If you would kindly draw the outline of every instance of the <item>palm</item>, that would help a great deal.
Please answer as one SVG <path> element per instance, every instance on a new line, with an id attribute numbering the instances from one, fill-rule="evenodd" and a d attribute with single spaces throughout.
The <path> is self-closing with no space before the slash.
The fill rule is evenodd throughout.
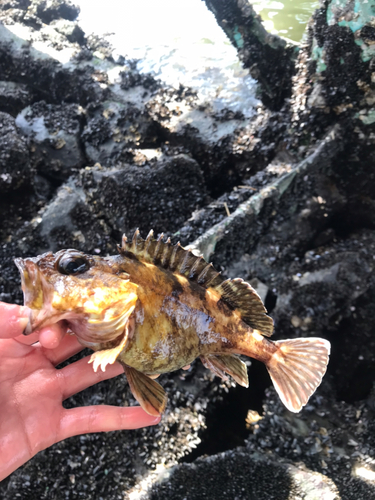
<path id="1" fill-rule="evenodd" d="M 1 451 L 0 462 L 0 480 L 24 463 L 41 450 L 65 438 L 82 433 L 107 431 L 119 429 L 133 429 L 157 423 L 159 419 L 146 414 L 140 407 L 126 408 L 107 406 L 97 406 L 68 409 L 63 408 L 62 403 L 66 398 L 102 380 L 111 378 L 123 372 L 122 367 L 117 363 L 108 367 L 106 372 L 95 373 L 88 363 L 88 358 L 84 358 L 61 369 L 55 369 L 56 365 L 69 358 L 82 349 L 75 337 L 67 335 L 61 340 L 56 348 L 46 349 L 38 342 L 33 345 L 24 345 L 24 337 L 0 338 L 0 447 Z M 0 315 L 0 324 L 5 317 Z"/>
<path id="2" fill-rule="evenodd" d="M 43 352 L 41 347 L 37 348 L 21 344 L 15 339 L 0 340 L 0 348 L 3 354 L 2 362 L 0 366 L 0 399 L 3 403 L 0 419 L 1 436 L 0 441 L 0 447 L 8 463 L 21 455 L 27 460 L 41 450 L 59 440 L 59 423 L 62 419 L 63 408 L 61 404 L 64 398 L 63 386 L 59 373 Z M 9 436 L 17 436 L 16 440 L 9 440 Z M 3 439 L 7 440 L 4 444 Z"/>

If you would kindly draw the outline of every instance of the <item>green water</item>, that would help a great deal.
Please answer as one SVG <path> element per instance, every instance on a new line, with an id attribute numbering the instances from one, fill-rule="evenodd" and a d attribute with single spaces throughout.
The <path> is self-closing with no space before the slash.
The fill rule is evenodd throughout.
<path id="1" fill-rule="evenodd" d="M 251 3 L 256 11 L 263 19 L 266 29 L 271 32 L 279 34 L 281 36 L 289 38 L 297 42 L 301 40 L 307 23 L 315 9 L 319 7 L 319 1 L 293 0 L 284 0 L 280 1 L 274 0 L 253 0 Z"/>

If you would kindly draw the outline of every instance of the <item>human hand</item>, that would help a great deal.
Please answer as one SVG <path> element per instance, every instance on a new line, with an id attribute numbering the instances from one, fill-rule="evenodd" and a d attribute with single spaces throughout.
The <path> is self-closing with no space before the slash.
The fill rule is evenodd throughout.
<path id="1" fill-rule="evenodd" d="M 74 394 L 103 380 L 108 379 L 123 373 L 123 369 L 118 363 L 108 366 L 105 372 L 99 371 L 95 374 L 87 357 L 58 370 L 54 367 L 83 349 L 74 336 L 65 335 L 66 330 L 62 324 L 57 324 L 25 337 L 21 335 L 27 323 L 27 312 L 25 308 L 0 302 L 0 451 L 0 481 L 40 451 L 64 439 L 78 434 L 126 429 L 134 429 L 156 424 L 160 421 L 160 417 L 152 417 L 139 407 L 118 407 L 101 405 L 68 409 L 63 408 L 62 402 Z"/>

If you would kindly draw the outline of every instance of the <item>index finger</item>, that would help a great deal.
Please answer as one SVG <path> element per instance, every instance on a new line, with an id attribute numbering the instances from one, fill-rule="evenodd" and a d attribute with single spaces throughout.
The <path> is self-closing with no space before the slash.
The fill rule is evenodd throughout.
<path id="1" fill-rule="evenodd" d="M 63 338 L 58 347 L 51 349 L 46 348 L 42 346 L 43 351 L 44 355 L 48 358 L 51 363 L 56 366 L 84 349 L 84 348 L 78 341 L 75 335 L 66 334 Z"/>
<path id="2" fill-rule="evenodd" d="M 26 327 L 28 323 L 29 319 L 29 309 L 25 307 L 14 304 L 9 304 L 0 302 L 0 338 L 12 338 L 21 335 Z"/>

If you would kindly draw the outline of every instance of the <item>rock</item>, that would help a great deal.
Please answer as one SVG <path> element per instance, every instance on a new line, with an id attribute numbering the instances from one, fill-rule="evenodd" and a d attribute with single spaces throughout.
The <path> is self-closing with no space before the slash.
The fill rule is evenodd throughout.
<path id="1" fill-rule="evenodd" d="M 73 19 L 77 12 L 68 2 L 38 0 L 2 1 L 0 32 L 0 123 L 4 124 L 2 167 L 12 182 L 0 184 L 2 218 L 0 228 L 0 300 L 22 302 L 19 273 L 13 263 L 15 257 L 34 256 L 46 250 L 74 247 L 96 255 L 114 254 L 122 232 L 130 234 L 138 225 L 144 237 L 152 226 L 196 247 L 229 277 L 241 277 L 256 285 L 276 323 L 274 338 L 322 335 L 332 342 L 332 356 L 324 382 L 298 416 L 286 411 L 273 390 L 265 367 L 255 360 L 246 360 L 251 383 L 248 390 L 216 379 L 197 361 L 187 370 L 161 376 L 169 395 L 167 411 L 158 427 L 74 437 L 42 452 L 0 485 L 3 498 L 70 498 L 105 499 L 130 498 L 262 498 L 367 500 L 374 497 L 375 321 L 374 305 L 375 199 L 373 112 L 374 92 L 373 29 L 362 14 L 354 18 L 350 1 L 344 16 L 340 2 L 324 2 L 309 27 L 309 37 L 299 52 L 296 78 L 292 81 L 294 50 L 262 30 L 247 1 L 211 1 L 222 6 L 230 36 L 245 46 L 239 48 L 244 61 L 256 63 L 250 70 L 259 78 L 264 103 L 281 112 L 271 112 L 258 104 L 253 116 L 227 110 L 216 112 L 213 103 L 199 101 L 197 93 L 183 85 L 175 89 L 136 71 L 136 64 L 114 53 L 109 43 L 92 34 L 84 39 Z M 136 405 L 123 376 L 89 388 L 64 402 L 66 408 L 94 404 Z M 18 119 L 28 137 L 23 139 L 11 118 L 23 110 Z M 265 43 L 262 47 L 254 38 L 254 27 Z"/>
<path id="2" fill-rule="evenodd" d="M 246 443 L 246 450 L 249 455 L 261 452 L 263 457 L 275 455 L 279 463 L 291 460 L 295 464 L 303 460 L 304 467 L 299 466 L 295 477 L 303 481 L 303 471 L 315 471 L 316 479 L 320 476 L 329 488 L 332 497 L 344 500 L 372 498 L 375 490 L 373 481 L 374 459 L 370 448 L 373 442 L 373 410 L 370 401 L 357 401 L 356 406 L 337 400 L 334 390 L 335 378 L 327 376 L 324 380 L 318 394 L 313 395 L 305 409 L 300 414 L 292 414 L 284 409 L 273 389 L 267 390 L 263 417 L 250 427 L 252 431 Z M 319 499 L 325 492 L 315 488 L 307 478 L 305 494 L 307 498 Z"/>
<path id="3" fill-rule="evenodd" d="M 243 500 L 253 498 L 259 500 L 339 500 L 340 496 L 336 486 L 332 480 L 322 474 L 309 470 L 303 466 L 298 467 L 274 454 L 250 453 L 242 449 L 236 449 L 224 453 L 196 460 L 193 464 L 181 464 L 167 471 L 152 474 L 151 485 L 140 491 L 135 489 L 142 500 L 156 500 L 168 498 L 172 500 L 179 500 L 184 497 L 193 500 L 216 500 L 220 498 Z M 131 498 L 131 493 L 126 498 Z"/>
<path id="4" fill-rule="evenodd" d="M 51 26 L 46 26 L 37 30 L 23 26 L 19 37 L 8 28 L 6 24 L 0 24 L 0 71 L 2 79 L 21 83 L 32 86 L 35 97 L 40 100 L 44 100 L 51 103 L 59 103 L 66 102 L 84 105 L 88 103 L 103 99 L 103 90 L 93 76 L 95 70 L 85 64 L 72 64 L 68 63 L 70 59 L 77 51 L 77 47 L 69 43 L 65 36 L 61 35 Z M 48 42 L 43 51 L 38 49 L 42 48 L 46 38 Z"/>
<path id="5" fill-rule="evenodd" d="M 32 178 L 31 174 L 29 156 L 29 151 L 26 143 L 19 134 L 13 117 L 6 113 L 0 111 L 0 129 L 2 139 L 0 145 L 0 193 L 4 194 L 22 188 L 29 187 Z"/>
<path id="6" fill-rule="evenodd" d="M 283 106 L 285 99 L 290 96 L 292 87 L 292 78 L 295 72 L 295 60 L 298 54 L 298 45 L 279 37 L 278 35 L 268 33 L 265 29 L 261 19 L 255 12 L 250 2 L 246 0 L 204 0 L 207 6 L 215 16 L 218 23 L 227 35 L 229 39 L 237 50 L 244 67 L 249 68 L 251 76 L 259 81 L 259 90 L 263 103 L 271 109 L 278 110 Z"/>
<path id="7" fill-rule="evenodd" d="M 152 118 L 160 123 L 163 128 L 163 136 L 167 135 L 170 145 L 183 145 L 198 162 L 202 167 L 207 184 L 211 192 L 216 195 L 239 184 L 265 166 L 272 157 L 268 148 L 260 147 L 260 136 L 268 136 L 268 114 L 265 109 L 254 120 L 250 120 L 241 113 L 225 109 L 217 113 L 209 104 L 200 102 L 195 92 L 188 88 L 181 86 L 177 90 L 165 88 L 160 89 L 150 100 L 147 104 L 147 110 Z"/>
<path id="8" fill-rule="evenodd" d="M 214 252 L 224 266 L 233 266 L 240 259 L 244 252 L 249 253 L 249 249 L 257 245 L 263 233 L 267 233 L 267 245 L 269 253 L 272 248 L 279 253 L 280 247 L 272 241 L 278 233 L 282 239 L 285 234 L 287 241 L 283 240 L 281 250 L 285 256 L 294 245 L 306 245 L 314 236 L 312 226 L 317 233 L 327 222 L 321 202 L 312 198 L 312 192 L 329 183 L 325 173 L 330 170 L 331 160 L 341 149 L 342 145 L 340 141 L 338 130 L 334 127 L 326 136 L 315 150 L 311 151 L 304 160 L 285 169 L 280 169 L 280 174 L 263 188 L 255 192 L 224 220 L 213 226 L 190 245 L 208 259 Z M 331 199 L 327 206 L 334 205 L 337 210 L 341 209 L 344 202 L 343 195 L 336 190 L 329 190 L 327 185 L 325 192 Z M 296 213 L 297 202 L 295 191 L 297 184 L 301 189 L 302 204 L 307 203 L 309 207 Z M 276 231 L 266 231 L 272 222 Z M 220 246 L 224 239 L 225 250 L 221 253 Z M 289 196 L 294 201 L 288 204 L 285 199 Z M 312 173 L 310 183 L 305 182 Z M 290 241 L 292 233 L 294 244 Z M 269 262 L 262 261 L 266 266 Z"/>
<path id="9" fill-rule="evenodd" d="M 88 111 L 87 122 L 82 135 L 87 156 L 94 163 L 98 162 L 102 165 L 108 167 L 114 165 L 116 162 L 127 159 L 128 153 L 131 148 L 154 148 L 160 146 L 160 125 L 150 117 L 150 115 L 137 104 L 133 104 L 130 101 L 124 102 L 121 95 L 117 95 L 117 101 L 107 101 L 99 105 L 91 106 Z M 143 93 L 145 89 L 142 88 L 137 91 Z"/>
<path id="10" fill-rule="evenodd" d="M 79 7 L 75 6 L 70 0 L 32 0 L 31 4 L 28 8 L 29 13 L 33 14 L 34 13 L 44 22 L 42 23 L 50 24 L 52 20 L 59 19 L 63 19 L 73 21 L 78 17 L 80 11 Z"/>
<path id="11" fill-rule="evenodd" d="M 80 107 L 75 104 L 55 105 L 38 102 L 24 109 L 16 118 L 16 124 L 29 139 L 32 146 L 32 161 L 35 168 L 38 173 L 48 178 L 60 181 L 66 179 L 84 165 L 85 159 L 81 148 L 80 133 L 82 114 Z"/>
<path id="12" fill-rule="evenodd" d="M 67 38 L 69 42 L 73 43 L 77 43 L 80 45 L 84 45 L 85 41 L 85 35 L 83 31 L 78 24 L 72 21 L 67 20 L 63 19 L 58 19 L 50 23 L 57 32 L 63 35 Z"/>
<path id="13" fill-rule="evenodd" d="M 8 113 L 14 117 L 16 117 L 21 110 L 27 106 L 32 103 L 35 98 L 34 92 L 27 85 L 14 82 L 6 81 L 0 81 L 0 109 L 4 112 Z"/>
<path id="14" fill-rule="evenodd" d="M 106 220 L 112 229 L 121 234 L 124 230 L 130 235 L 138 227 L 144 235 L 152 228 L 158 233 L 164 231 L 170 234 L 179 228 L 195 209 L 200 207 L 207 200 L 207 195 L 202 174 L 198 164 L 186 155 L 162 156 L 158 159 L 148 161 L 142 166 L 129 165 L 123 164 L 116 167 L 105 169 L 99 166 L 87 169 L 81 175 L 82 185 L 88 194 L 89 202 L 97 217 Z"/>
<path id="15" fill-rule="evenodd" d="M 242 185 L 234 186 L 233 191 L 228 191 L 200 210 L 194 212 L 191 218 L 186 221 L 184 225 L 179 231 L 179 238 L 181 238 L 181 243 L 187 246 L 196 247 L 194 241 L 201 237 L 210 229 L 216 227 L 226 227 L 230 231 L 232 216 L 235 212 L 240 218 L 246 211 L 247 202 L 252 203 L 250 199 L 254 194 L 261 191 L 267 185 L 282 177 L 289 172 L 295 167 L 293 157 L 284 153 L 279 153 L 264 169 L 257 172 L 248 179 L 244 180 Z M 230 271 L 228 271 L 232 277 L 241 275 L 248 274 L 248 267 L 245 262 L 248 259 L 249 255 L 245 253 L 240 258 L 243 262 L 238 261 L 230 263 Z M 235 244 L 242 245 L 242 241 L 244 237 L 244 232 L 241 237 Z M 224 264 L 218 264 L 224 270 Z M 205 254 L 207 258 L 209 254 Z"/>
<path id="16" fill-rule="evenodd" d="M 34 234 L 40 234 L 39 242 L 43 241 L 45 246 L 39 248 L 39 253 L 49 250 L 56 251 L 62 248 L 73 248 L 85 250 L 85 252 L 97 254 L 108 250 L 107 245 L 109 238 L 110 230 L 103 220 L 96 220 L 85 193 L 83 189 L 76 185 L 72 179 L 59 189 L 55 197 L 41 213 L 37 220 L 34 230 Z"/>

